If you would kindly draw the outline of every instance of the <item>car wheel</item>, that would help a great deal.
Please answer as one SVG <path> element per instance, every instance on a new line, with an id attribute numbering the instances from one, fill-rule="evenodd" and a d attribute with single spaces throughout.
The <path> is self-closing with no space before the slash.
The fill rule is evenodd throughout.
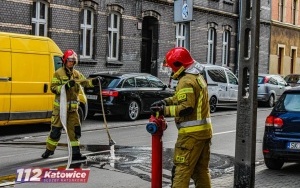
<path id="1" fill-rule="evenodd" d="M 275 103 L 275 99 L 273 95 L 271 95 L 268 100 L 267 103 L 268 108 L 269 107 L 273 107 Z"/>
<path id="2" fill-rule="evenodd" d="M 137 119 L 139 117 L 140 111 L 140 107 L 138 103 L 139 102 L 137 102 L 133 100 L 131 101 L 130 101 L 127 107 L 124 118 L 127 120 L 133 121 Z"/>
<path id="3" fill-rule="evenodd" d="M 81 106 L 79 106 L 78 110 L 79 118 L 81 125 L 82 125 L 84 117 L 84 112 Z"/>
<path id="4" fill-rule="evenodd" d="M 270 169 L 275 170 L 280 170 L 282 167 L 284 163 L 282 160 L 269 158 L 264 158 L 265 165 Z"/>
<path id="5" fill-rule="evenodd" d="M 216 108 L 217 102 L 217 98 L 213 96 L 213 98 L 212 96 L 209 102 L 210 106 L 210 112 L 212 113 L 216 112 L 216 110 L 217 106 Z"/>

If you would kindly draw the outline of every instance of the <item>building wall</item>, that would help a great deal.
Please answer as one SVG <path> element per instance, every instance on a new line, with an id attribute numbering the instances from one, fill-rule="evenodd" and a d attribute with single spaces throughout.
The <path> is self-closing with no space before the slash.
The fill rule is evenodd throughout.
<path id="1" fill-rule="evenodd" d="M 297 6 L 297 10 L 298 19 L 295 25 L 293 24 L 292 15 L 292 5 L 293 1 L 285 0 L 284 3 L 284 13 L 283 18 L 284 16 L 283 22 L 279 22 L 279 5 L 278 7 L 279 0 L 272 0 L 272 13 L 270 41 L 270 54 L 269 69 L 269 73 L 274 74 L 280 74 L 283 76 L 287 75 L 291 73 L 291 61 L 292 57 L 291 48 L 296 49 L 296 63 L 294 64 L 294 68 L 293 73 L 300 73 L 300 66 L 299 61 L 300 63 L 299 55 L 300 41 L 299 12 L 299 0 Z M 279 47 L 284 48 L 284 54 L 281 59 L 281 63 L 279 63 Z"/>
<path id="2" fill-rule="evenodd" d="M 137 24 L 143 20 L 142 13 L 151 10 L 157 12 L 159 16 L 158 22 L 159 26 L 158 47 L 158 75 L 163 81 L 168 82 L 170 71 L 162 66 L 163 59 L 165 54 L 168 50 L 176 45 L 175 32 L 176 25 L 173 18 L 173 1 L 163 0 L 156 1 L 152 0 L 90 0 L 96 7 L 95 13 L 94 54 L 92 59 L 80 59 L 77 68 L 86 76 L 93 72 L 102 71 L 141 72 L 141 53 L 142 31 L 137 28 Z M 232 28 L 230 42 L 230 61 L 229 68 L 233 69 L 237 69 L 237 46 L 238 1 L 224 0 L 220 1 L 204 0 L 194 0 L 194 19 L 190 24 L 190 50 L 194 58 L 201 63 L 205 63 L 207 54 L 207 38 L 208 22 L 215 22 L 217 26 L 216 60 L 215 64 L 221 65 L 222 51 L 222 39 L 223 25 L 228 25 Z M 46 0 L 49 4 L 48 37 L 52 38 L 64 52 L 67 49 L 73 49 L 79 53 L 80 30 L 80 13 L 83 1 L 78 1 Z M 27 34 L 31 34 L 31 24 L 32 0 L 2 0 L 0 8 L 0 31 Z M 121 52 L 119 60 L 121 65 L 108 64 L 107 58 L 108 48 L 108 34 L 107 27 L 108 5 L 116 4 L 122 7 L 124 11 L 122 15 L 121 34 L 120 40 L 121 44 Z"/>

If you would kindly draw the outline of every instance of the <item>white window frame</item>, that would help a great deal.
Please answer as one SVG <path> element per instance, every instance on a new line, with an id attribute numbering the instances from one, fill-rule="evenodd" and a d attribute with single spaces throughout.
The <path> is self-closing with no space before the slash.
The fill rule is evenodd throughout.
<path id="1" fill-rule="evenodd" d="M 49 5 L 45 1 L 40 1 L 38 0 L 33 2 L 34 3 L 36 3 L 35 11 L 35 15 L 32 15 L 32 20 L 31 18 L 32 25 L 35 24 L 35 28 L 34 30 L 32 26 L 32 28 L 33 34 L 37 36 L 47 36 L 48 26 L 47 21 L 48 23 L 48 9 Z M 40 12 L 41 14 L 40 7 L 41 9 L 41 4 L 45 5 L 45 11 L 44 9 L 45 17 L 46 18 L 40 18 Z M 44 32 L 42 33 L 40 33 L 40 25 L 44 25 Z M 34 9 L 34 6 L 33 7 Z"/>
<path id="2" fill-rule="evenodd" d="M 216 32 L 214 28 L 212 27 L 211 26 L 208 30 L 208 44 L 207 59 L 207 63 L 210 64 L 214 64 L 213 59 L 214 61 L 214 57 L 215 51 L 214 53 L 215 47 L 214 48 L 215 42 L 215 32 Z"/>
<path id="3" fill-rule="evenodd" d="M 108 56 L 108 60 L 118 60 L 119 56 L 119 51 L 120 45 L 119 47 L 120 31 L 120 20 L 121 16 L 119 13 L 115 12 L 111 12 L 108 18 L 109 19 L 110 19 L 108 23 L 108 43 L 109 49 Z M 114 41 L 114 37 L 109 37 L 114 35 L 116 34 L 116 41 Z M 115 21 L 117 22 L 116 24 L 116 28 L 114 28 Z M 115 57 L 113 54 L 114 50 L 116 52 Z M 115 16 L 117 16 L 116 18 L 118 19 L 114 20 Z"/>
<path id="4" fill-rule="evenodd" d="M 93 34 L 94 28 L 94 12 L 93 10 L 88 8 L 85 8 L 81 11 L 83 11 L 83 23 L 80 24 L 81 34 L 82 35 L 80 41 L 81 44 L 80 45 L 82 49 L 80 49 L 81 51 L 80 58 L 92 58 L 93 52 L 93 40 L 94 32 Z M 88 24 L 87 21 L 88 11 L 92 12 L 91 13 L 91 24 Z M 91 53 L 87 54 L 87 40 L 91 41 L 90 42 L 90 47 L 89 45 L 90 51 L 90 52 Z M 88 31 L 90 31 L 90 35 L 89 39 L 87 39 L 87 35 Z"/>
<path id="5" fill-rule="evenodd" d="M 225 31 L 224 29 L 223 34 L 222 50 L 222 65 L 224 66 L 228 66 L 229 49 L 230 31 L 226 30 Z"/>
<path id="6" fill-rule="evenodd" d="M 182 23 L 178 23 L 177 25 L 176 23 L 176 47 L 185 47 L 186 49 L 186 39 L 187 29 L 187 25 Z"/>

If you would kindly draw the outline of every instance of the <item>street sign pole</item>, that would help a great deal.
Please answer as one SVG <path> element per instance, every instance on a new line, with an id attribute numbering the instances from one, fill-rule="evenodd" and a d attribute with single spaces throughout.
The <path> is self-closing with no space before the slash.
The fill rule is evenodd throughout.
<path id="1" fill-rule="evenodd" d="M 239 39 L 238 68 L 239 82 L 238 103 L 237 114 L 236 137 L 235 159 L 234 172 L 234 187 L 243 188 L 254 188 L 255 182 L 255 166 L 256 144 L 257 112 L 257 83 L 259 55 L 260 7 L 260 0 L 240 0 L 239 19 Z"/>

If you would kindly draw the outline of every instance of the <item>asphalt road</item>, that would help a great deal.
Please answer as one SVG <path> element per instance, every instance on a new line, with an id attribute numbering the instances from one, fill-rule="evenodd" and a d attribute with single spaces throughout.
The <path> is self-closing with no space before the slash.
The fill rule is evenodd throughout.
<path id="1" fill-rule="evenodd" d="M 66 138 L 63 133 L 60 143 L 62 144 L 57 148 L 54 156 L 47 160 L 44 160 L 40 157 L 45 147 L 45 142 L 49 129 L 49 125 L 31 125 L 29 126 L 16 126 L 8 128 L 0 127 L 0 132 L 1 136 L 0 141 L 0 176 L 5 176 L 14 174 L 18 168 L 35 166 L 44 167 L 55 167 L 66 164 L 67 157 Z M 112 138 L 116 143 L 116 154 L 119 155 L 119 159 L 127 160 L 127 163 L 121 163 L 124 165 L 118 165 L 119 170 L 126 170 L 131 159 L 123 156 L 140 156 L 141 162 L 149 162 L 151 150 L 151 135 L 146 131 L 145 126 L 148 121 L 147 116 L 136 121 L 131 122 L 120 120 L 116 117 L 108 118 L 109 129 Z M 211 163 L 211 167 L 216 169 L 226 163 L 230 165 L 225 168 L 232 168 L 232 160 L 235 154 L 236 110 L 231 110 L 225 109 L 212 114 L 212 119 L 214 131 L 211 148 L 212 158 Z M 102 116 L 96 116 L 92 119 L 88 119 L 83 123 L 81 143 L 83 145 L 82 152 L 89 156 L 93 156 L 93 160 L 104 159 L 109 153 L 107 133 L 103 127 Z M 172 152 L 177 136 L 177 130 L 174 123 L 173 118 L 167 118 L 168 124 L 168 128 L 164 133 L 163 139 L 164 157 L 168 158 L 172 158 Z M 271 109 L 267 108 L 259 108 L 257 117 L 256 150 L 256 161 L 260 163 L 263 159 L 261 149 L 261 145 L 265 119 Z M 171 168 L 171 164 L 169 164 L 166 168 Z"/>

